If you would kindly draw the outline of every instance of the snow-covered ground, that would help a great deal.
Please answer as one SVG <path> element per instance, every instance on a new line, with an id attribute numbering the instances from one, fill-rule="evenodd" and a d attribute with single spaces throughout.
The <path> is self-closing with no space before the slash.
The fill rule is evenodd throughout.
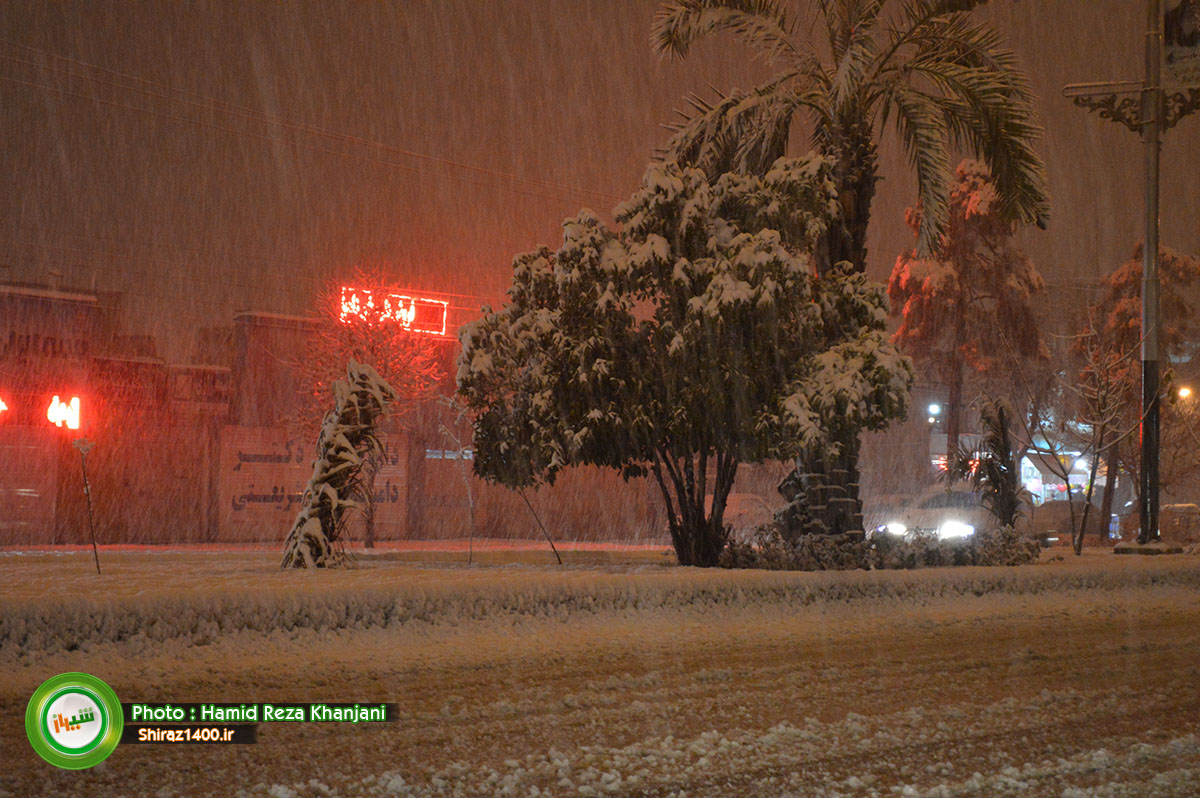
<path id="1" fill-rule="evenodd" d="M 90 551 L 0 553 L 0 795 L 400 795 L 825 795 L 1197 795 L 1200 785 L 1200 557 L 1138 558 L 1091 552 L 1019 568 L 804 574 L 712 571 L 668 567 L 659 551 L 566 553 L 567 567 L 545 565 L 541 555 L 507 551 L 468 568 L 460 554 L 386 552 L 347 572 L 279 572 L 277 551 L 109 551 L 102 551 L 103 576 L 95 575 Z M 264 725 L 254 746 L 121 746 L 101 767 L 78 773 L 56 771 L 36 757 L 23 738 L 24 703 L 40 681 L 69 669 L 91 672 L 108 681 L 124 701 L 392 701 L 401 705 L 401 721 L 384 726 Z"/>

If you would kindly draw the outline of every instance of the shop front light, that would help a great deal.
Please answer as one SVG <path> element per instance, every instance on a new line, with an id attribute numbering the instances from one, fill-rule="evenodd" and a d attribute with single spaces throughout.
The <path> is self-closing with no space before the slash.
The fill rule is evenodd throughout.
<path id="1" fill-rule="evenodd" d="M 47 410 L 47 419 L 58 427 L 66 427 L 73 430 L 78 430 L 80 426 L 80 400 L 78 396 L 72 396 L 69 401 L 64 403 L 56 393 L 53 397 Z"/>

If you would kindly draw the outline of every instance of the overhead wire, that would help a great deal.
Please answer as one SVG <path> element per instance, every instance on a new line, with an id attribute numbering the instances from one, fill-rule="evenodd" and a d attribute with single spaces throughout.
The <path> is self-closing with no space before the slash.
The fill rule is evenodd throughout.
<path id="1" fill-rule="evenodd" d="M 127 104 L 54 86 L 39 84 L 6 75 L 0 75 L 1 80 L 91 101 L 110 106 L 144 113 L 173 121 L 196 125 L 239 136 L 247 136 L 292 146 L 299 146 L 318 152 L 348 159 L 358 158 L 427 177 L 442 177 L 475 187 L 504 191 L 558 203 L 561 198 L 533 191 L 482 182 L 451 174 L 435 175 L 419 168 L 361 153 L 345 152 L 289 140 L 279 137 L 248 130 L 240 130 L 213 123 Z"/>
<path id="2" fill-rule="evenodd" d="M 343 143 L 352 144 L 480 175 L 510 181 L 530 187 L 553 191 L 559 194 L 615 204 L 617 198 L 600 191 L 561 184 L 421 153 L 338 131 L 331 131 L 306 123 L 293 121 L 274 114 L 265 113 L 197 92 L 172 86 L 0 38 L 0 44 L 40 54 L 49 59 L 68 63 L 141 85 L 132 86 L 51 64 L 42 64 L 9 54 L 0 53 L 0 58 L 10 62 L 45 70 L 105 86 L 181 104 L 204 111 L 214 111 L 296 132 Z M 360 153 L 350 153 L 309 146 L 316 151 L 348 157 L 358 157 L 425 175 L 435 174 L 394 161 L 380 159 Z M 282 141 L 274 137 L 226 128 L 194 118 L 166 115 L 169 119 L 200 125 L 235 134 L 241 132 L 274 141 Z M 61 87 L 43 85 L 8 76 L 0 78 L 28 86 L 104 102 L 103 98 L 71 92 Z M 448 174 L 444 176 L 472 185 L 512 191 L 528 196 L 547 198 L 544 194 L 495 183 L 470 182 Z M 110 105 L 162 116 L 160 112 L 108 100 Z M 187 98 L 198 97 L 202 102 Z"/>

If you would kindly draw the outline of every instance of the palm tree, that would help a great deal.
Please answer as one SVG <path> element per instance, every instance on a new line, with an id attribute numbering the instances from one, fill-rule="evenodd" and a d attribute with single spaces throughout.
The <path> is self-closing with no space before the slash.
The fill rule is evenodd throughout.
<path id="1" fill-rule="evenodd" d="M 1045 225 L 1049 208 L 1044 167 L 1032 146 L 1040 133 L 1032 108 L 1032 95 L 1014 57 L 989 25 L 973 22 L 968 12 L 986 0 L 818 0 L 811 4 L 815 15 L 806 31 L 822 26 L 820 33 L 797 36 L 797 26 L 780 0 L 676 0 L 663 4 L 656 17 L 652 36 L 657 51 L 684 58 L 694 43 L 716 33 L 729 33 L 781 68 L 768 82 L 752 90 L 720 94 L 715 103 L 692 97 L 693 113 L 677 126 L 666 151 L 674 159 L 703 168 L 712 176 L 732 170 L 761 174 L 785 151 L 793 121 L 802 116 L 810 126 L 812 147 L 833 160 L 842 213 L 841 224 L 832 226 L 818 247 L 817 262 L 821 275 L 839 261 L 848 261 L 854 270 L 865 270 L 865 240 L 878 173 L 878 136 L 893 123 L 916 173 L 921 217 L 916 251 L 925 255 L 935 248 L 945 224 L 951 183 L 951 151 L 968 151 L 985 161 L 994 177 L 1001 215 L 1008 221 Z"/>
<path id="2" fill-rule="evenodd" d="M 816 0 L 801 6 L 812 11 L 801 35 L 781 0 L 673 0 L 662 5 L 654 22 L 653 41 L 657 51 L 684 58 L 694 43 L 715 33 L 729 33 L 780 69 L 769 81 L 751 90 L 720 94 L 714 102 L 692 97 L 693 113 L 677 126 L 664 155 L 705 170 L 711 178 L 729 171 L 763 174 L 785 152 L 793 123 L 800 117 L 809 124 L 812 147 L 833 161 L 841 215 L 818 242 L 814 252 L 818 277 L 845 261 L 853 271 L 865 271 L 867 230 L 878 174 L 878 140 L 883 130 L 894 124 L 916 173 L 921 216 L 915 252 L 924 258 L 936 250 L 946 223 L 951 183 L 951 152 L 968 151 L 986 163 L 994 179 L 1000 217 L 1014 223 L 1046 224 L 1049 209 L 1044 166 L 1032 147 L 1041 132 L 1032 112 L 1033 96 L 1012 54 L 992 27 L 972 21 L 969 12 L 986 0 Z M 857 497 L 859 436 L 849 430 L 834 454 L 813 451 L 798 460 L 794 482 L 837 487 L 837 494 Z"/>

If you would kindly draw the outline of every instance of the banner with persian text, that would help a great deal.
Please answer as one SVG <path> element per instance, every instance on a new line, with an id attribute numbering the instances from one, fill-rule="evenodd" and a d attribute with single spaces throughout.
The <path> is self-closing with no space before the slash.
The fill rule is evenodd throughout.
<path id="1" fill-rule="evenodd" d="M 288 435 L 287 431 L 279 428 L 227 426 L 222 430 L 218 479 L 219 522 L 218 539 L 223 542 L 282 541 L 299 511 L 305 487 L 311 475 L 315 453 L 314 444 Z M 376 538 L 382 540 L 404 538 L 407 530 L 408 455 L 406 436 L 395 431 L 384 438 L 384 456 L 374 481 L 376 514 Z M 363 531 L 362 519 L 354 518 L 350 527 L 351 540 L 361 542 Z"/>

